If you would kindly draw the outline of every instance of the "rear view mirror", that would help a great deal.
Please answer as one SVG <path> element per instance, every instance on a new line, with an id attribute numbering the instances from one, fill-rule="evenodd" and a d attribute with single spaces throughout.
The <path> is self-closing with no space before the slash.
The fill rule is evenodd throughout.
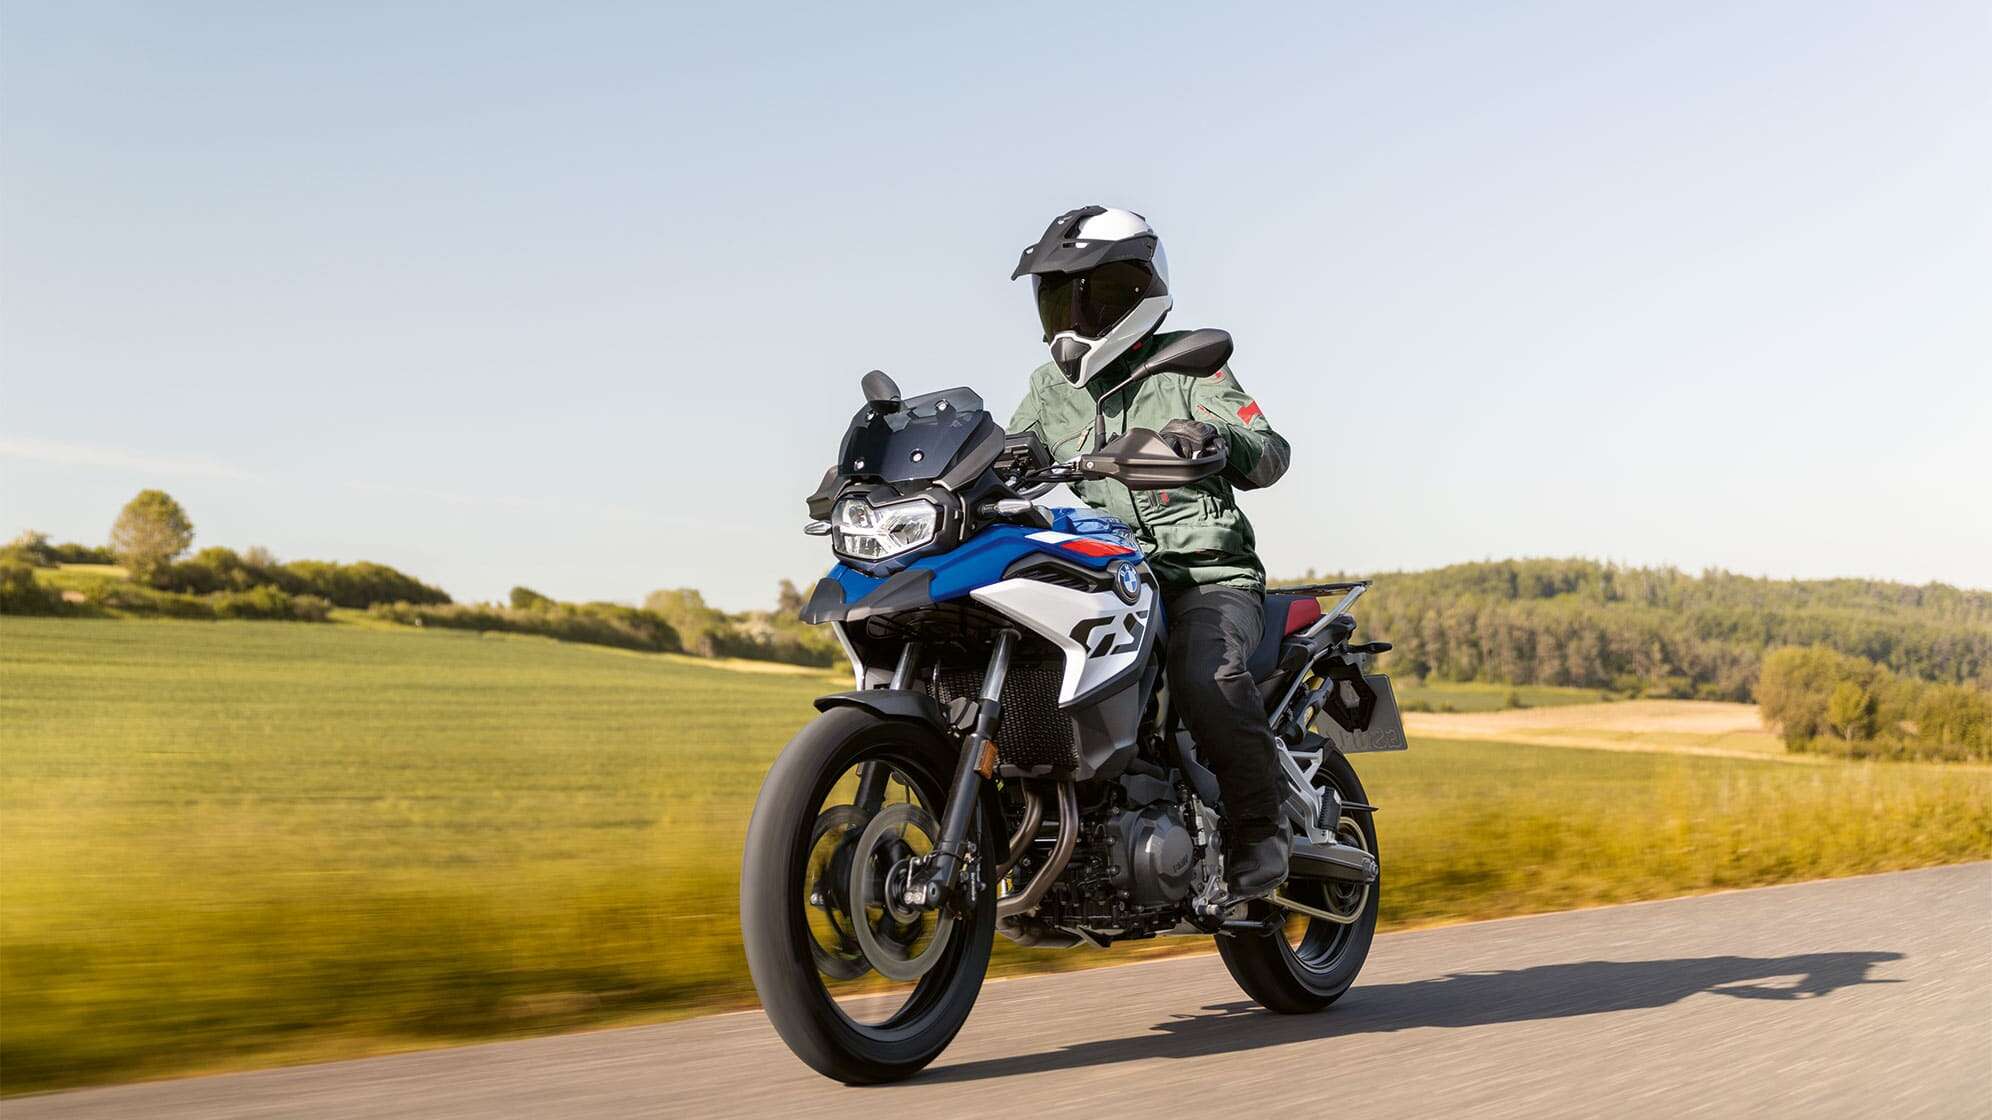
<path id="1" fill-rule="evenodd" d="M 871 370 L 861 380 L 861 389 L 867 401 L 875 405 L 882 406 L 882 411 L 893 412 L 901 400 L 901 393 L 894 380 L 881 370 Z"/>
<path id="2" fill-rule="evenodd" d="M 1161 346 L 1137 368 L 1134 377 L 1143 377 L 1157 373 L 1169 372 L 1201 377 L 1214 374 L 1223 368 L 1233 353 L 1233 341 L 1228 332 L 1211 327 L 1192 331 Z"/>
<path id="3" fill-rule="evenodd" d="M 1132 490 L 1170 489 L 1188 485 L 1218 473 L 1225 465 L 1225 453 L 1215 449 L 1193 459 L 1180 456 L 1151 429 L 1135 427 L 1079 460 L 1079 468 L 1088 475 L 1117 480 Z"/>
<path id="4" fill-rule="evenodd" d="M 1159 347 L 1149 358 L 1137 365 L 1124 381 L 1100 396 L 1094 425 L 1096 454 L 1101 450 L 1105 427 L 1104 406 L 1106 398 L 1151 375 L 1168 372 L 1200 377 L 1210 376 L 1221 370 L 1232 354 L 1233 342 L 1228 332 L 1213 328 L 1204 328 L 1189 332 Z"/>

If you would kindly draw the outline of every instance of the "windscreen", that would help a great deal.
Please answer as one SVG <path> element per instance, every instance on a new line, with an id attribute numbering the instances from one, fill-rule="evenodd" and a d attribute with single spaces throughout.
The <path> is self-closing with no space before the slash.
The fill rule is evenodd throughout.
<path id="1" fill-rule="evenodd" d="M 847 430 L 840 453 L 838 471 L 845 476 L 875 477 L 890 484 L 935 479 L 951 465 L 986 416 L 982 399 L 968 388 L 956 388 L 905 399 L 895 411 L 884 411 L 874 404 L 858 410 Z"/>

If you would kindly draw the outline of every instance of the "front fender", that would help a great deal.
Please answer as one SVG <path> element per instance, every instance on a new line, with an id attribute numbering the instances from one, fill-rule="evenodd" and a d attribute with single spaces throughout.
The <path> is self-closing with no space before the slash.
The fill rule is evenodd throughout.
<path id="1" fill-rule="evenodd" d="M 840 707 L 856 707 L 883 719 L 902 720 L 925 724 L 944 737 L 952 737 L 952 731 L 938 703 L 930 696 L 914 690 L 881 688 L 832 694 L 817 698 L 813 704 L 821 713 Z"/>

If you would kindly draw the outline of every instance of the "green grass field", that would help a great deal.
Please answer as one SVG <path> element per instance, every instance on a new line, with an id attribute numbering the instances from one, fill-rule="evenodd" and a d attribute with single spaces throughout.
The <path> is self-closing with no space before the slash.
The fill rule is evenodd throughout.
<path id="1" fill-rule="evenodd" d="M 9 619 L 0 619 L 0 1060 L 6 1092 L 569 1028 L 742 1005 L 752 999 L 738 945 L 735 888 L 740 840 L 762 771 L 819 695 L 849 678 L 474 634 L 270 623 Z M 1387 924 L 1479 917 L 1983 857 L 1992 853 L 1992 770 L 1901 764 L 1817 765 L 1418 740 L 1410 753 L 1357 760 L 1380 814 Z M 1069 967 L 1127 959 L 1126 954 L 1005 950 L 1000 969 Z"/>

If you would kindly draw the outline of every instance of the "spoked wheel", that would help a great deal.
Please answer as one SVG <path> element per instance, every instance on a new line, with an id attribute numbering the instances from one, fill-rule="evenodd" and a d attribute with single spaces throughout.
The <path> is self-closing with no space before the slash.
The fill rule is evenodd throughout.
<path id="1" fill-rule="evenodd" d="M 968 837 L 978 850 L 974 904 L 928 910 L 904 905 L 903 895 L 919 859 L 934 850 L 954 759 L 949 745 L 926 727 L 840 707 L 819 718 L 790 742 L 763 786 L 748 833 L 742 880 L 742 935 L 755 984 L 776 1030 L 802 1059 L 824 1075 L 855 1084 L 909 1077 L 933 1059 L 953 1039 L 972 1007 L 989 958 L 996 908 L 990 861 L 1002 858 L 988 835 L 993 795 Z"/>
<path id="2" fill-rule="evenodd" d="M 1283 1013 L 1307 1013 L 1324 1009 L 1346 992 L 1365 961 L 1376 928 L 1380 882 L 1364 885 L 1316 880 L 1291 879 L 1278 892 L 1320 915 L 1291 911 L 1270 902 L 1254 902 L 1249 916 L 1256 919 L 1286 915 L 1278 932 L 1218 937 L 1218 949 L 1229 971 L 1247 994 L 1267 1009 Z M 1345 802 L 1366 803 L 1366 797 L 1352 767 L 1342 755 L 1330 749 L 1313 780 L 1336 788 Z M 1340 819 L 1336 835 L 1340 842 L 1361 847 L 1380 858 L 1372 813 L 1349 808 Z"/>

